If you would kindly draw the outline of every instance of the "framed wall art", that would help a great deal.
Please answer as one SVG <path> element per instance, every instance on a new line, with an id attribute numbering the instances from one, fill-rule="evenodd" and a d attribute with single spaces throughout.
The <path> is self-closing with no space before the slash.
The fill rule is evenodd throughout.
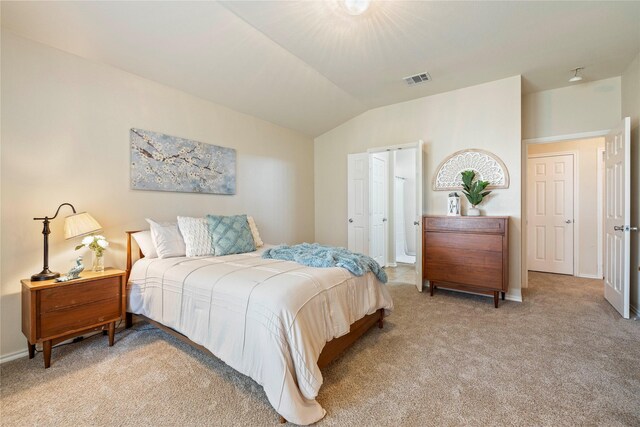
<path id="1" fill-rule="evenodd" d="M 140 129 L 132 128 L 130 132 L 131 164 L 131 188 L 138 190 L 164 191 L 221 194 L 231 195 L 236 193 L 236 150 L 224 147 Z"/>

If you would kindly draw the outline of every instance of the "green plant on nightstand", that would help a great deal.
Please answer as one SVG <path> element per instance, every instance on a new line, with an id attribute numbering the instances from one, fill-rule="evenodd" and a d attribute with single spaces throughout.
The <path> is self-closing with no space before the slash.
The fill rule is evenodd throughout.
<path id="1" fill-rule="evenodd" d="M 461 171 L 463 192 L 468 200 L 472 207 L 467 213 L 468 216 L 480 216 L 480 211 L 477 207 L 491 191 L 485 191 L 486 187 L 490 184 L 489 181 L 474 180 L 476 172 L 472 170 L 467 170 L 462 172 Z"/>

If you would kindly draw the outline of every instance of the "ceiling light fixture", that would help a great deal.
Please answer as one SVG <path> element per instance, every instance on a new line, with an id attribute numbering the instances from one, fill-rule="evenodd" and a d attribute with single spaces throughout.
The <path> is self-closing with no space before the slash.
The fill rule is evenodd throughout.
<path id="1" fill-rule="evenodd" d="M 577 67 L 577 68 L 570 70 L 573 71 L 574 71 L 574 76 L 569 79 L 569 82 L 577 82 L 582 80 L 583 78 L 583 77 L 578 75 L 579 71 L 584 69 L 584 67 Z"/>
<path id="2" fill-rule="evenodd" d="M 341 2 L 344 8 L 348 14 L 355 16 L 360 15 L 367 11 L 370 5 L 371 0 L 342 0 Z"/>

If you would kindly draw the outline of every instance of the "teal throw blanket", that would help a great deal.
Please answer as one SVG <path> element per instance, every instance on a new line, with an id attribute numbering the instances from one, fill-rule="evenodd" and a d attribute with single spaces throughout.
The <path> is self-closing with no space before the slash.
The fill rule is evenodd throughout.
<path id="1" fill-rule="evenodd" d="M 278 259 L 282 260 L 293 261 L 306 266 L 315 267 L 341 267 L 346 269 L 355 275 L 360 276 L 364 275 L 367 271 L 371 271 L 382 283 L 386 283 L 388 279 L 386 273 L 374 259 L 368 256 L 361 254 L 352 252 L 344 248 L 340 248 L 325 246 L 316 243 L 312 244 L 305 243 L 292 246 L 283 245 L 265 250 L 261 258 L 268 259 Z"/>

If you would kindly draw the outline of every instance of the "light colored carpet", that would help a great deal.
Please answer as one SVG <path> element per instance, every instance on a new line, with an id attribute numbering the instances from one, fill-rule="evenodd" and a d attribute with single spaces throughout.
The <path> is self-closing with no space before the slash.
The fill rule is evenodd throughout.
<path id="1" fill-rule="evenodd" d="M 324 383 L 318 399 L 328 413 L 319 426 L 537 425 L 630 425 L 640 426 L 640 322 L 623 320 L 602 298 L 602 282 L 532 272 L 524 304 L 505 301 L 496 311 L 490 298 L 443 291 L 430 298 L 428 293 L 418 294 L 411 285 L 394 284 L 390 287 L 397 308 L 382 330 L 374 328 L 350 350 L 324 370 Z M 212 358 L 145 324 L 137 324 L 134 329 L 119 333 L 115 347 L 107 348 L 107 338 L 101 335 L 83 342 L 54 349 L 52 368 L 43 370 L 41 353 L 32 360 L 25 358 L 1 365 L 0 419 L 2 426 L 45 425 L 262 426 L 278 425 L 278 416 L 269 405 L 260 386 Z"/>

